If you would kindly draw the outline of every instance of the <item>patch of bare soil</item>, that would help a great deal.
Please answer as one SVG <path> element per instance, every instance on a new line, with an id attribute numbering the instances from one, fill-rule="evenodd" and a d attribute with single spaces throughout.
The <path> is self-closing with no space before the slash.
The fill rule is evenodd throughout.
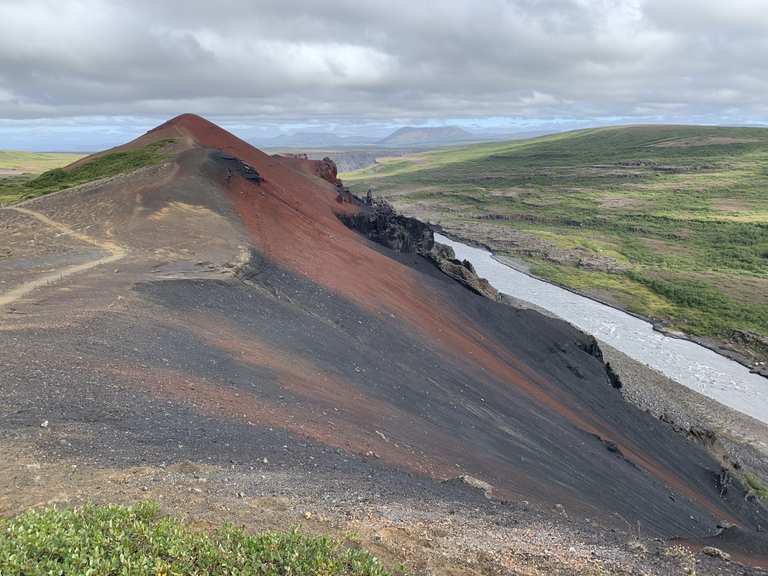
<path id="1" fill-rule="evenodd" d="M 0 515 L 8 517 L 30 508 L 50 506 L 68 507 L 92 503 L 115 503 L 130 504 L 149 499 L 161 503 L 164 512 L 181 518 L 198 529 L 210 529 L 229 522 L 253 532 L 298 529 L 308 533 L 330 535 L 367 548 L 393 569 L 402 564 L 414 575 L 590 575 L 683 574 L 694 568 L 696 574 L 767 574 L 757 569 L 746 568 L 656 539 L 644 538 L 640 527 L 629 527 L 626 533 L 604 528 L 594 521 L 571 519 L 564 508 L 545 514 L 524 502 L 501 504 L 479 499 L 474 503 L 403 498 L 396 502 L 371 493 L 363 497 L 322 487 L 320 491 L 307 486 L 306 478 L 237 463 L 229 467 L 186 463 L 122 468 L 94 467 L 75 460 L 49 460 L 45 455 L 45 446 L 66 440 L 54 430 L 41 429 L 34 444 L 5 437 L 0 445 Z"/>
<path id="2" fill-rule="evenodd" d="M 673 281 L 683 279 L 707 284 L 715 287 L 729 297 L 739 302 L 761 304 L 768 304 L 768 278 L 753 276 L 742 276 L 737 283 L 732 282 L 727 274 L 720 273 L 712 271 L 702 272 L 685 271 L 665 272 L 649 272 L 650 276 Z M 663 249 L 668 251 L 666 245 Z"/>
<path id="3" fill-rule="evenodd" d="M 532 189 L 524 187 L 509 187 L 507 188 L 496 189 L 490 190 L 490 195 L 495 197 L 518 198 L 524 196 L 536 191 Z"/>
<path id="4" fill-rule="evenodd" d="M 639 237 L 638 240 L 639 240 L 653 251 L 662 254 L 667 254 L 683 256 L 690 256 L 691 250 L 687 245 L 681 242 L 678 242 L 663 240 L 657 238 Z"/>
<path id="5" fill-rule="evenodd" d="M 88 243 L 68 235 L 63 234 L 28 214 L 10 209 L 0 209 L 0 234 L 3 240 L 0 258 L 13 256 L 14 258 L 25 259 L 52 257 L 77 252 L 83 248 L 88 247 Z M 29 266 L 28 262 L 25 267 Z"/>
<path id="6" fill-rule="evenodd" d="M 50 219 L 42 214 L 23 207 L 16 207 L 11 209 L 30 217 L 62 235 L 67 236 L 84 243 L 90 244 L 108 253 L 108 255 L 55 270 L 25 282 L 4 293 L 0 292 L 0 306 L 6 306 L 19 300 L 37 288 L 50 285 L 72 275 L 87 271 L 93 268 L 116 262 L 127 254 L 123 248 L 111 242 L 96 239 L 81 233 L 77 232 L 70 227 Z"/>
<path id="7" fill-rule="evenodd" d="M 613 209 L 633 208 L 644 205 L 644 200 L 643 199 L 625 196 L 606 196 L 600 199 L 600 208 Z"/>
<path id="8" fill-rule="evenodd" d="M 747 202 L 734 198 L 718 198 L 710 201 L 711 206 L 716 210 L 724 212 L 748 212 L 754 209 L 754 206 Z"/>
<path id="9" fill-rule="evenodd" d="M 464 241 L 478 246 L 491 247 L 494 252 L 505 254 L 515 258 L 539 258 L 556 264 L 572 266 L 584 269 L 608 272 L 622 272 L 623 266 L 616 260 L 608 256 L 602 256 L 588 250 L 580 248 L 571 249 L 558 246 L 555 242 L 541 238 L 532 233 L 520 230 L 503 224 L 508 216 L 500 215 L 486 215 L 484 220 L 488 223 L 478 224 L 477 220 L 471 220 L 440 216 L 436 223 L 442 226 L 451 234 Z M 420 212 L 409 210 L 407 214 L 419 218 Z"/>
<path id="10" fill-rule="evenodd" d="M 653 147 L 662 148 L 685 148 L 699 146 L 721 145 L 758 143 L 763 141 L 761 139 L 751 138 L 744 138 L 717 136 L 702 137 L 704 136 L 664 141 L 653 145 Z"/>

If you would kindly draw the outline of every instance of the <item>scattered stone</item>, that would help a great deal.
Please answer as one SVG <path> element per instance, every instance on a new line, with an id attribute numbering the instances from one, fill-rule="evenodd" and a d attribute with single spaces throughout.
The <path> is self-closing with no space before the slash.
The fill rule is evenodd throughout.
<path id="1" fill-rule="evenodd" d="M 313 515 L 312 512 L 306 511 L 305 511 L 303 515 L 303 517 L 307 520 L 311 519 Z"/>
<path id="2" fill-rule="evenodd" d="M 489 483 L 469 475 L 460 475 L 460 476 L 442 481 L 445 485 L 461 485 L 469 487 L 476 490 L 482 491 L 485 497 L 489 498 L 492 496 L 493 486 Z"/>
<path id="3" fill-rule="evenodd" d="M 242 492 L 237 492 L 237 494 L 236 494 L 238 498 L 244 498 L 245 496 L 246 495 Z"/>
<path id="4" fill-rule="evenodd" d="M 723 551 L 718 548 L 710 546 L 702 548 L 702 553 L 711 557 L 717 558 L 727 562 L 731 559 L 730 554 Z"/>
<path id="5" fill-rule="evenodd" d="M 735 527 L 735 524 L 725 520 L 721 520 L 716 527 L 717 529 L 716 535 L 720 535 L 721 534 L 725 531 Z"/>

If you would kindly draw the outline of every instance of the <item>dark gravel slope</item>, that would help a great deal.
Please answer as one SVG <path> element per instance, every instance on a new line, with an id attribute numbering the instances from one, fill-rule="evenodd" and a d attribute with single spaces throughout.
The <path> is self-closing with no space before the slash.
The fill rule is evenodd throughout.
<path id="1" fill-rule="evenodd" d="M 392 491 L 436 495 L 457 490 L 438 481 L 466 474 L 487 483 L 496 499 L 534 502 L 558 515 L 575 514 L 617 527 L 641 526 L 644 533 L 693 539 L 714 534 L 723 520 L 739 525 L 745 534 L 724 544 L 735 550 L 748 539 L 748 557 L 758 558 L 766 511 L 734 481 L 723 484 L 720 461 L 660 421 L 630 405 L 614 387 L 589 338 L 563 322 L 483 298 L 438 271 L 429 260 L 376 246 L 342 225 L 335 214 L 356 212 L 330 183 L 287 161 L 263 155 L 213 126 L 186 118 L 170 128 L 197 141 L 171 165 L 75 193 L 65 193 L 36 201 L 31 207 L 93 236 L 112 238 L 127 252 L 118 270 L 95 269 L 67 280 L 65 285 L 45 287 L 1 315 L 0 433 L 20 438 L 37 436 L 42 422 L 57 436 L 44 446 L 50 455 L 115 466 L 156 465 L 185 461 L 312 472 L 347 484 L 372 477 Z M 244 160 L 263 180 L 245 180 L 217 160 L 216 147 Z"/>

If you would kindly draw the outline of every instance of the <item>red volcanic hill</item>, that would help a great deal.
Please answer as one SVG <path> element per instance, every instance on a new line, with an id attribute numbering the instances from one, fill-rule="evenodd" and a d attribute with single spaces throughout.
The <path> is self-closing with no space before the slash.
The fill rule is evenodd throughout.
<path id="1" fill-rule="evenodd" d="M 4 305 L 19 313 L 6 323 L 0 361 L 9 368 L 0 388 L 20 410 L 0 420 L 0 429 L 21 433 L 42 416 L 65 422 L 71 445 L 98 461 L 120 466 L 145 462 L 278 460 L 286 445 L 309 456 L 286 463 L 285 468 L 324 465 L 328 474 L 342 474 L 352 466 L 371 474 L 390 474 L 416 484 L 469 475 L 492 485 L 495 498 L 532 501 L 547 509 L 557 504 L 610 525 L 638 524 L 653 535 L 695 538 L 711 535 L 723 519 L 737 526 L 738 533 L 751 534 L 766 522 L 764 510 L 735 482 L 723 489 L 721 463 L 700 446 L 627 403 L 611 381 L 594 341 L 565 323 L 484 298 L 442 272 L 424 253 L 432 249 L 431 233 L 421 226 L 414 251 L 395 251 L 372 242 L 343 223 L 369 217 L 371 208 L 348 198 L 328 163 L 269 156 L 201 117 L 185 114 L 102 156 L 169 139 L 167 162 L 25 203 L 22 211 L 3 213 L 5 230 L 17 231 L 19 244 L 30 225 L 39 226 L 39 254 L 18 250 L 17 269 Z M 66 272 L 67 286 L 49 283 L 24 293 L 42 255 Z M 72 457 L 61 444 L 53 455 Z M 44 217 L 61 227 L 45 230 Z M 732 537 L 731 548 L 738 552 L 738 538 Z M 98 258 L 114 258 L 104 267 Z"/>

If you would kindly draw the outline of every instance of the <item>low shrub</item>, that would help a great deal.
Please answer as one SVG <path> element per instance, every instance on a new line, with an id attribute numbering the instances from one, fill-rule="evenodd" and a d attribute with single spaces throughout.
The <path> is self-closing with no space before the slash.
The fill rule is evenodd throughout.
<path id="1" fill-rule="evenodd" d="M 0 520 L 0 573 L 4 576 L 82 576 L 121 575 L 128 576 L 161 575 L 253 575 L 384 576 L 388 574 L 377 560 L 365 551 L 347 546 L 327 538 L 307 536 L 298 532 L 250 534 L 229 525 L 211 532 L 193 530 L 171 517 L 161 517 L 158 504 L 146 502 L 132 507 L 91 505 L 76 509 L 56 509 L 30 510 L 10 520 Z"/>
<path id="2" fill-rule="evenodd" d="M 27 177 L 10 180 L 0 181 L 0 196 L 4 202 L 13 202 L 33 198 L 100 179 L 114 176 L 163 162 L 168 156 L 166 148 L 174 140 L 164 139 L 147 145 L 141 148 L 106 154 L 74 168 L 56 168 L 45 172 L 31 179 Z"/>

